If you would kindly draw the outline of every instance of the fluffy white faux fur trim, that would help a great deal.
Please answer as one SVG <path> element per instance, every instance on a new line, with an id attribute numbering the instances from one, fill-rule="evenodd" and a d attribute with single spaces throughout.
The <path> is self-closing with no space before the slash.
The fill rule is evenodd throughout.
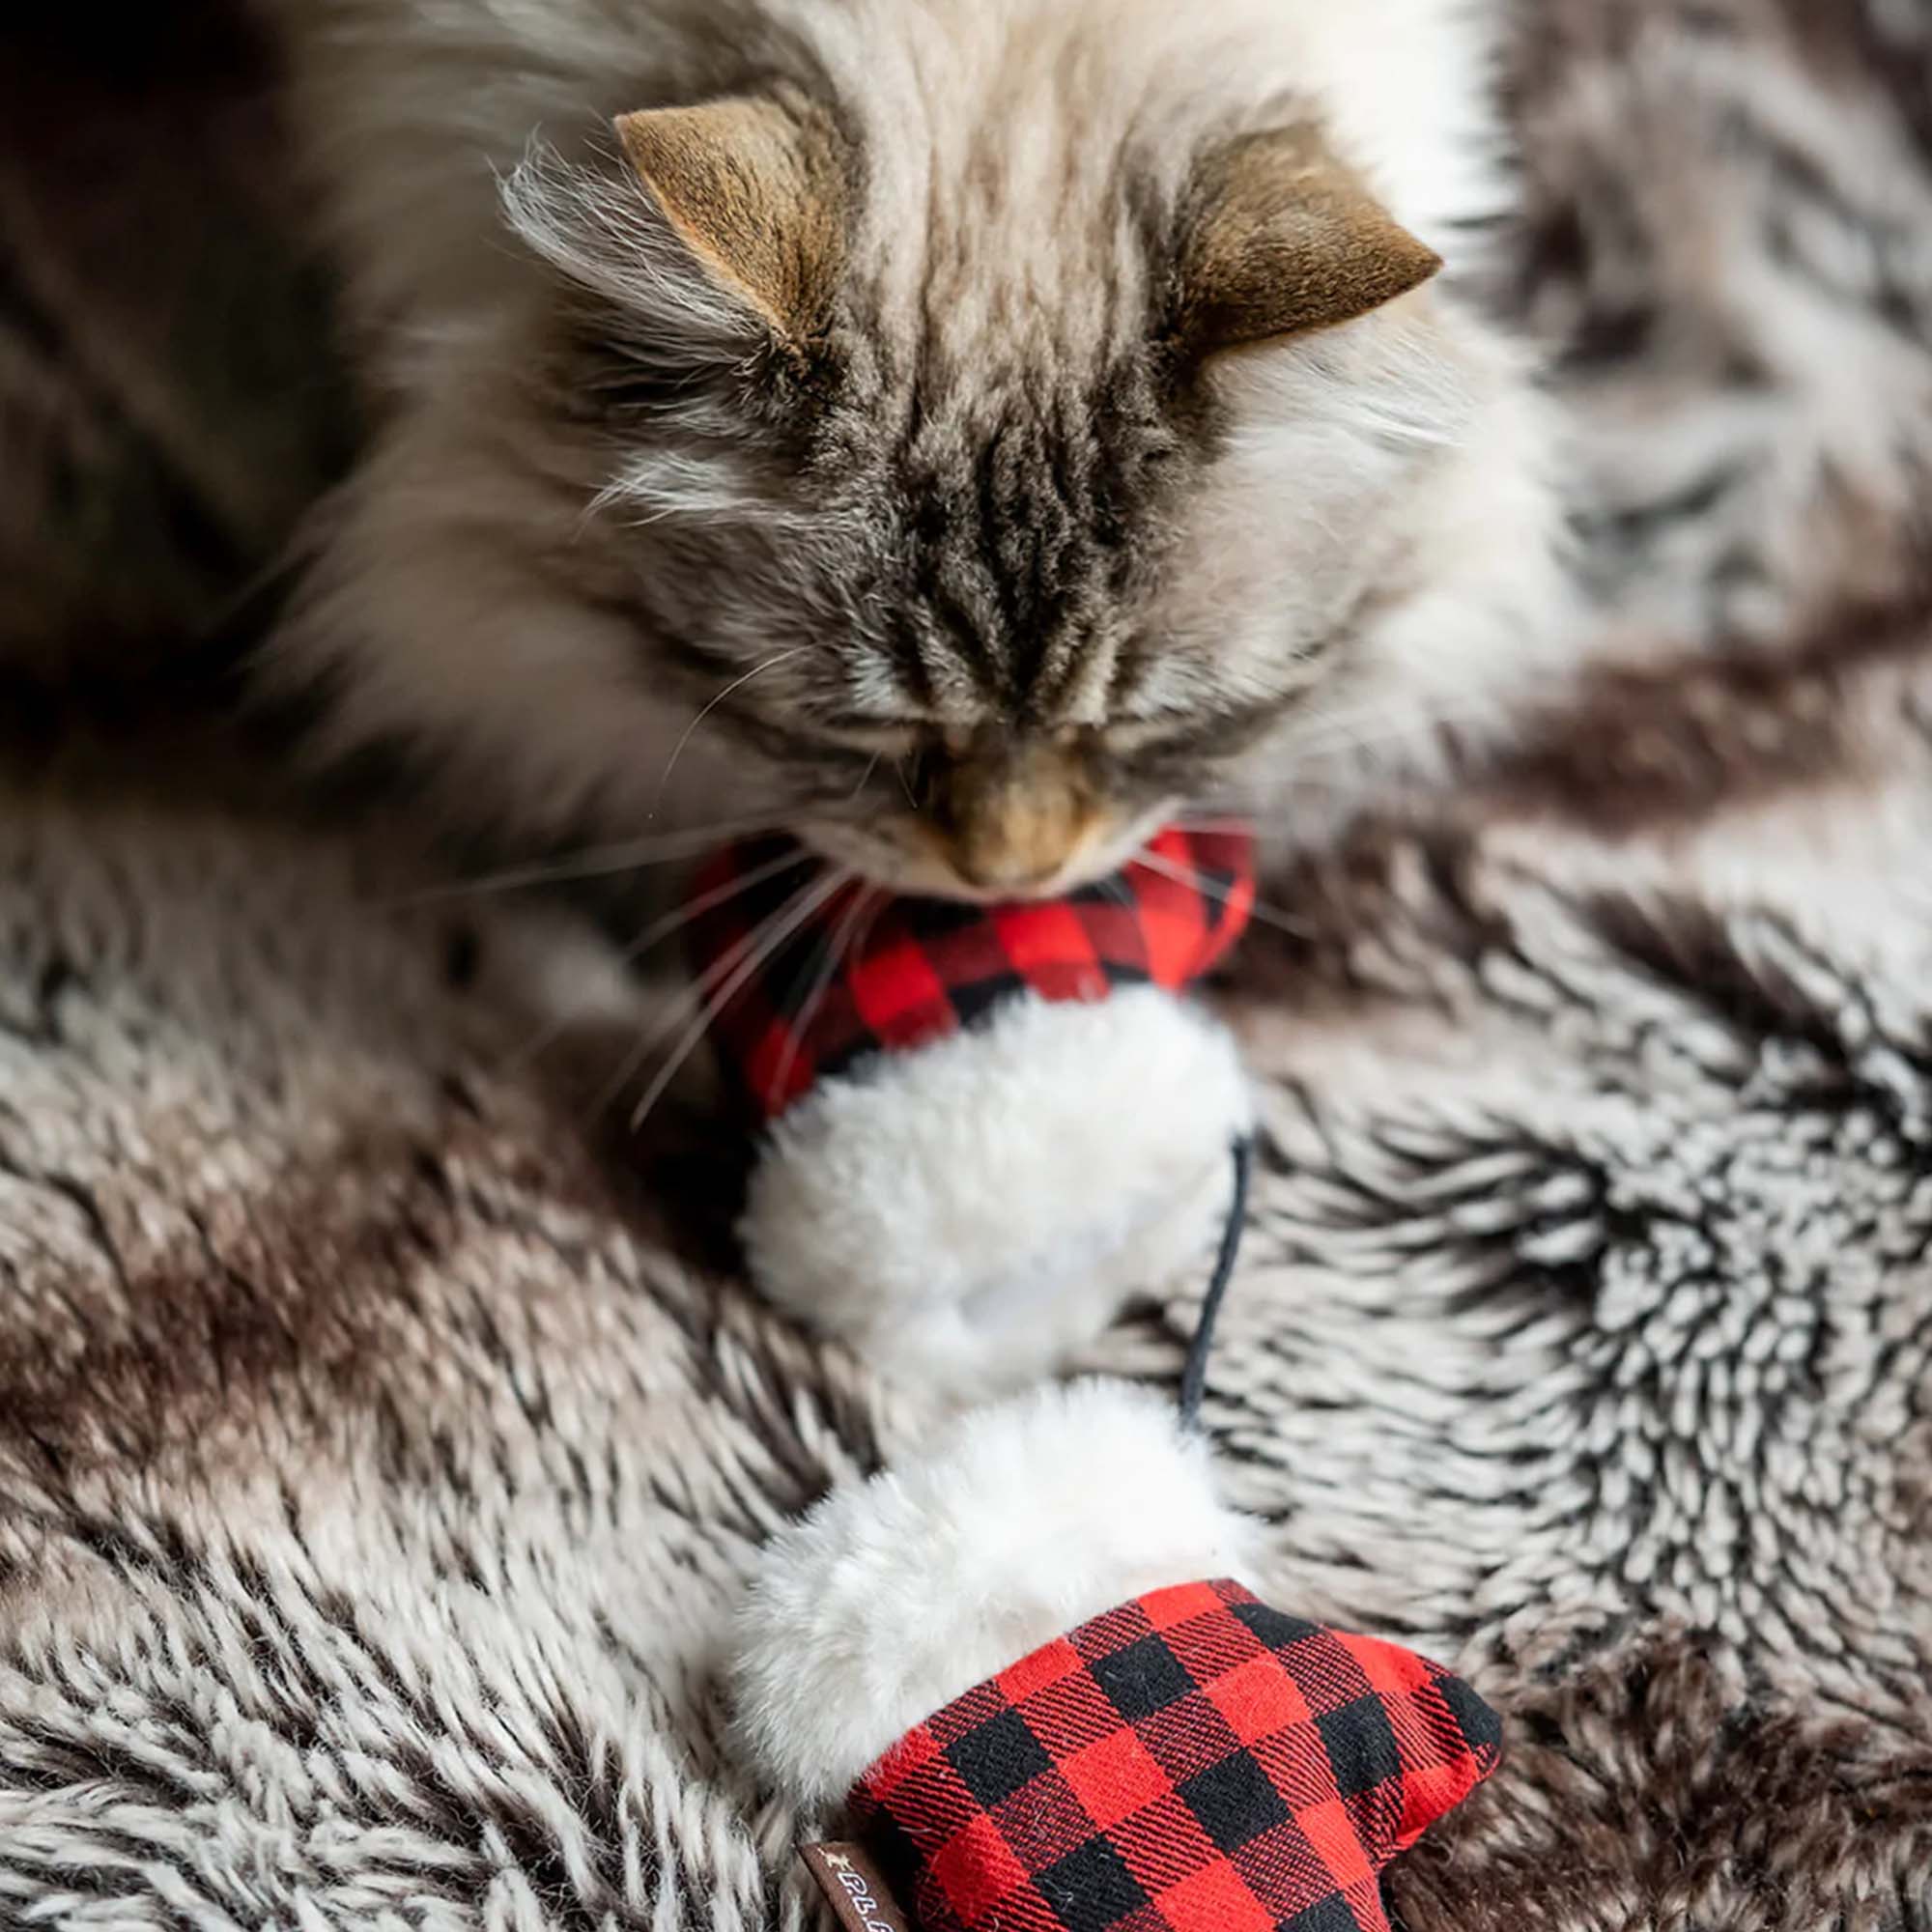
<path id="1" fill-rule="evenodd" d="M 832 1493 L 770 1543 L 738 1616 L 728 1672 L 746 1754 L 772 1782 L 807 1805 L 836 1801 L 901 1735 L 954 1697 L 1078 1624 L 1148 1589 L 1246 1570 L 1250 1522 L 1216 1500 L 1206 1445 L 1180 1431 L 1171 1402 L 1140 1387 L 1093 1381 L 1037 1391 L 963 1417 L 914 1461 Z"/>
<path id="2" fill-rule="evenodd" d="M 981 1391 L 1037 1379 L 1103 1328 L 1123 1296 L 1208 1254 L 1228 1202 L 1230 1144 L 1251 1122 L 1251 1101 L 1234 1041 L 1212 1018 L 1155 988 L 1131 988 L 1089 1005 L 1017 996 L 980 1026 L 901 1056 L 883 1058 L 809 1094 L 777 1122 L 752 1181 L 742 1234 L 753 1276 L 770 1298 L 881 1361 Z"/>

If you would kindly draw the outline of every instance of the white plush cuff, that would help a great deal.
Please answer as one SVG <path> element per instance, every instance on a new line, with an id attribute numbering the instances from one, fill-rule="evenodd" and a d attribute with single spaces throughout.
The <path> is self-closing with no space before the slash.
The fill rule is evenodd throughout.
<path id="1" fill-rule="evenodd" d="M 1228 1205 L 1230 1145 L 1251 1122 L 1251 1102 L 1234 1041 L 1210 1016 L 1156 988 L 1129 988 L 1094 1003 L 1049 1003 L 1028 993 L 1004 1004 L 983 1024 L 902 1055 L 881 1057 L 810 1094 L 776 1122 L 752 1180 L 742 1233 L 753 1276 L 771 1299 L 877 1359 L 944 1376 L 950 1387 L 989 1388 L 1036 1379 L 1102 1329 L 1128 1292 L 1153 1286 L 1208 1253 Z"/>
<path id="2" fill-rule="evenodd" d="M 1151 1589 L 1246 1571 L 1252 1524 L 1215 1499 L 1206 1446 L 1180 1431 L 1171 1402 L 1142 1387 L 1092 1381 L 1042 1390 L 965 1416 L 914 1461 L 831 1494 L 768 1545 L 736 1623 L 728 1672 L 746 1754 L 771 1782 L 809 1806 L 836 1801 L 900 1736 L 958 1695 L 1092 1617 Z"/>

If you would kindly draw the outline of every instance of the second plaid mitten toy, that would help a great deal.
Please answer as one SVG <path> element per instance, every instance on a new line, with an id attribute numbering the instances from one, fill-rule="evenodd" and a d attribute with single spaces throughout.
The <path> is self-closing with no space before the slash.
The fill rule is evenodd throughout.
<path id="1" fill-rule="evenodd" d="M 974 1412 L 917 1460 L 834 1493 L 768 1547 L 740 1617 L 731 1672 L 743 1740 L 766 1777 L 808 1808 L 845 1802 L 857 1842 L 816 1860 L 844 1901 L 868 1900 L 846 1924 L 892 1926 L 892 1897 L 923 1932 L 1389 1932 L 1380 1890 L 1383 1867 L 1489 1774 L 1500 1755 L 1499 1721 L 1466 1684 L 1410 1651 L 1270 1609 L 1234 1578 L 1253 1569 L 1252 1525 L 1215 1501 L 1205 1444 L 1179 1428 L 1169 1405 L 1145 1390 L 1088 1382 Z"/>
<path id="2" fill-rule="evenodd" d="M 899 898 L 808 868 L 818 863 L 779 839 L 728 846 L 695 876 L 689 907 L 691 952 L 724 1069 L 753 1117 L 767 1124 L 742 1227 L 752 1275 L 772 1299 L 867 1352 L 967 1388 L 1033 1378 L 1102 1327 L 1128 1290 L 1153 1284 L 1208 1248 L 1227 1205 L 1227 1148 L 1248 1129 L 1251 1104 L 1233 1040 L 1183 994 L 1221 960 L 1245 925 L 1254 891 L 1251 840 L 1243 834 L 1168 831 L 1117 876 L 1051 900 L 990 904 Z"/>

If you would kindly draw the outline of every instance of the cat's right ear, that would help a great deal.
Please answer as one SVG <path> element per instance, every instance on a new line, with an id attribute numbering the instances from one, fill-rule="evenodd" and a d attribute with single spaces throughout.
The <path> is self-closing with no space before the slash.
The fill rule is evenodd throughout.
<path id="1" fill-rule="evenodd" d="M 809 336 L 821 324 L 836 288 L 844 251 L 846 178 L 838 135 L 822 116 L 776 99 L 748 97 L 623 114 L 613 124 L 625 156 L 663 217 L 706 278 L 723 293 L 749 305 L 775 333 L 789 340 Z"/>

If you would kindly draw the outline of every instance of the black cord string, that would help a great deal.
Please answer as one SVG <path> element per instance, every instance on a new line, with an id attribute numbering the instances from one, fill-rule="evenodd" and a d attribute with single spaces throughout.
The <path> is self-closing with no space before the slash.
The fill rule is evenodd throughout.
<path id="1" fill-rule="evenodd" d="M 1234 1272 L 1244 1228 L 1253 1159 L 1253 1137 L 1244 1135 L 1232 1145 L 1233 1180 L 1231 1199 L 1216 1258 L 1183 1370 L 1179 1400 L 1179 1418 L 1183 1430 L 1197 1429 L 1199 1411 L 1205 1389 L 1207 1367 L 1216 1319 Z"/>

